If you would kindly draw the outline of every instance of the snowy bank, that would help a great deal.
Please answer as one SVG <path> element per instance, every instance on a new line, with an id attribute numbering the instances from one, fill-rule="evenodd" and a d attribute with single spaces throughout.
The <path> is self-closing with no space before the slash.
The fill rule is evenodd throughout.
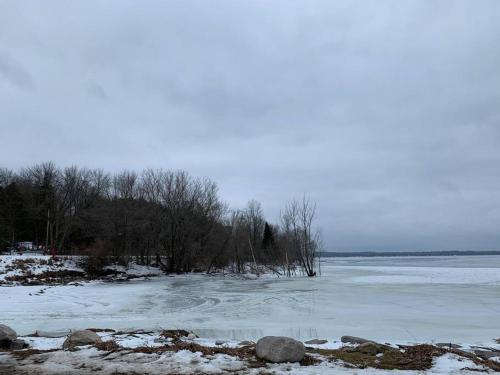
<path id="1" fill-rule="evenodd" d="M 161 275 L 163 273 L 158 268 L 149 266 L 141 265 L 131 262 L 125 266 L 118 264 L 111 264 L 103 268 L 100 275 L 89 275 L 85 270 L 82 265 L 84 257 L 76 256 L 63 256 L 55 258 L 43 255 L 26 253 L 22 255 L 0 255 L 0 286 L 33 285 L 50 285 L 67 284 L 73 282 L 83 282 L 96 279 L 107 280 L 124 280 L 145 277 L 152 277 Z"/>
<path id="2" fill-rule="evenodd" d="M 13 352 L 0 352 L 0 373 L 32 375 L 65 374 L 181 374 L 246 374 L 250 375 L 265 374 L 316 374 L 383 375 L 452 374 L 473 375 L 479 371 L 488 373 L 500 369 L 500 364 L 483 360 L 467 351 L 451 350 L 425 345 L 401 349 L 393 347 L 379 354 L 364 354 L 359 346 L 334 343 L 327 343 L 320 345 L 306 345 L 307 359 L 299 363 L 270 364 L 256 358 L 254 343 L 228 340 L 213 340 L 184 336 L 185 331 L 175 331 L 153 332 L 141 331 L 119 332 L 108 330 L 97 332 L 105 343 L 95 346 L 85 346 L 72 350 L 61 350 L 65 337 L 44 337 L 28 336 L 22 337 L 32 348 Z"/>

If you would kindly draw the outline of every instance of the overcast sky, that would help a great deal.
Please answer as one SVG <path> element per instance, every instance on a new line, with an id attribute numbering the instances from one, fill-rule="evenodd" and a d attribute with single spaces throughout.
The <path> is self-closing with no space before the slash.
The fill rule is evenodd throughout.
<path id="1" fill-rule="evenodd" d="M 0 166 L 14 168 L 51 160 L 62 166 L 74 164 L 108 170 L 155 168 L 184 169 L 196 176 L 209 176 L 218 182 L 223 197 L 232 207 L 243 207 L 250 198 L 260 200 L 270 220 L 275 222 L 286 200 L 307 193 L 318 203 L 318 214 L 327 250 L 461 250 L 500 249 L 500 1 L 307 1 L 42 1 L 0 1 Z"/>

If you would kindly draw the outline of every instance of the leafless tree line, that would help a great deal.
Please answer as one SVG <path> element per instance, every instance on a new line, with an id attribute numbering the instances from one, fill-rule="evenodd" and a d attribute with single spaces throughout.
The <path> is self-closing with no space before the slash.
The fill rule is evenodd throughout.
<path id="1" fill-rule="evenodd" d="M 321 243 L 319 232 L 315 230 L 316 206 L 306 197 L 288 203 L 282 213 L 279 224 L 273 225 L 266 222 L 260 203 L 252 199 L 244 209 L 232 210 L 220 199 L 217 185 L 209 178 L 193 178 L 187 172 L 146 169 L 141 173 L 125 171 L 112 175 L 101 170 L 72 167 L 60 169 L 52 163 L 43 163 L 16 172 L 0 168 L 0 248 L 6 248 L 18 241 L 32 241 L 49 252 L 53 251 L 59 254 L 84 254 L 121 259 L 135 257 L 138 263 L 159 265 L 165 272 L 213 272 L 223 269 L 241 273 L 250 271 L 259 272 L 269 271 L 288 276 L 300 271 L 309 276 L 316 276 L 316 259 Z"/>

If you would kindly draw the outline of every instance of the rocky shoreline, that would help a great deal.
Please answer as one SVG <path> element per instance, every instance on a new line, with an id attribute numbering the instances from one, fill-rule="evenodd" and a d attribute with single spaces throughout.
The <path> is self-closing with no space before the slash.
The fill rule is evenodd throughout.
<path id="1" fill-rule="evenodd" d="M 194 333 L 184 330 L 164 330 L 159 332 L 138 330 L 120 331 L 93 328 L 79 331 L 36 332 L 19 338 L 11 327 L 0 325 L 0 374 L 192 374 L 230 373 L 243 374 L 295 373 L 356 374 L 360 371 L 381 375 L 398 369 L 407 375 L 426 371 L 433 373 L 452 373 L 431 371 L 442 362 L 455 365 L 458 374 L 500 372 L 500 347 L 464 348 L 452 343 L 404 345 L 377 342 L 353 336 L 343 336 L 339 342 L 317 339 L 301 342 L 288 337 L 265 336 L 256 342 L 249 341 L 215 340 L 199 338 Z"/>

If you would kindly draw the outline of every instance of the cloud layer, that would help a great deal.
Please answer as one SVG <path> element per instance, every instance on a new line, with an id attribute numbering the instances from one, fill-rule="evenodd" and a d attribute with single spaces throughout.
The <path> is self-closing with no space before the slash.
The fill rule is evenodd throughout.
<path id="1" fill-rule="evenodd" d="M 261 201 L 269 218 L 275 221 L 285 200 L 307 193 L 318 203 L 319 220 L 328 250 L 433 250 L 500 249 L 500 6 L 499 1 L 214 1 L 124 1 L 36 2 L 2 1 L 0 8 L 0 158 L 2 166 L 16 168 L 46 160 L 110 170 L 154 168 L 185 169 L 195 175 L 213 177 L 231 206 L 241 208 L 250 197 Z"/>

